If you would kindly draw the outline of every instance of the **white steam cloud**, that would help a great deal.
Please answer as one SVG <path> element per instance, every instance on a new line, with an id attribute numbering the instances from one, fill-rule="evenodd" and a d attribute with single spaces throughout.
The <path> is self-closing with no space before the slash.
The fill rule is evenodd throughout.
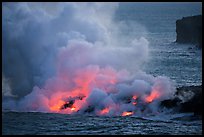
<path id="1" fill-rule="evenodd" d="M 154 77 L 142 71 L 141 67 L 148 59 L 148 49 L 149 41 L 144 37 L 136 38 L 128 37 L 122 34 L 122 29 L 128 26 L 123 22 L 116 23 L 113 18 L 118 7 L 118 3 L 3 3 L 2 29 L 3 47 L 3 75 L 2 79 L 8 79 L 10 83 L 3 81 L 2 96 L 18 96 L 21 100 L 16 102 L 12 100 L 3 102 L 3 108 L 10 109 L 28 111 L 37 111 L 56 112 L 56 104 L 60 104 L 59 100 L 64 101 L 70 96 L 86 95 L 82 101 L 76 99 L 74 105 L 80 107 L 80 110 L 87 110 L 90 106 L 94 108 L 94 112 L 97 113 L 101 110 L 108 107 L 110 109 L 109 114 L 119 114 L 125 111 L 136 111 L 140 113 L 144 110 L 140 107 L 136 108 L 130 103 L 124 103 L 124 99 L 134 96 L 140 97 L 143 102 L 154 91 L 160 94 L 154 98 L 157 100 L 146 107 L 152 111 L 156 110 L 158 101 L 171 97 L 175 89 L 170 80 L 165 77 Z M 9 89 L 9 93 L 4 91 Z"/>

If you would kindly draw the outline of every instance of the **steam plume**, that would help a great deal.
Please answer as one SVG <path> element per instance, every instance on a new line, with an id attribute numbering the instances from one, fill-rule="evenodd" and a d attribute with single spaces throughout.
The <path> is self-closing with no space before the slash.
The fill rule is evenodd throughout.
<path id="1" fill-rule="evenodd" d="M 3 79 L 8 79 L 10 82 L 3 82 L 3 87 L 9 87 L 2 90 L 3 96 L 11 95 L 21 98 L 16 102 L 12 100 L 3 102 L 3 108 L 25 111 L 38 111 L 67 113 L 84 112 L 91 111 L 97 114 L 106 113 L 112 115 L 119 115 L 125 111 L 129 111 L 139 113 L 146 111 L 155 111 L 157 107 L 158 101 L 171 97 L 175 89 L 170 80 L 165 77 L 154 77 L 142 71 L 141 66 L 148 60 L 149 54 L 148 48 L 149 42 L 145 37 L 135 38 L 129 38 L 121 33 L 121 29 L 128 26 L 124 23 L 116 23 L 113 18 L 118 6 L 118 3 L 49 3 L 3 3 L 2 31 L 3 43 Z M 144 102 L 148 104 L 147 110 L 142 108 Z M 138 107 L 133 106 L 134 102 L 139 104 Z M 9 88 L 9 94 L 3 90 Z M 137 103 L 135 98 L 140 98 Z M 69 107 L 68 110 L 63 108 Z"/>

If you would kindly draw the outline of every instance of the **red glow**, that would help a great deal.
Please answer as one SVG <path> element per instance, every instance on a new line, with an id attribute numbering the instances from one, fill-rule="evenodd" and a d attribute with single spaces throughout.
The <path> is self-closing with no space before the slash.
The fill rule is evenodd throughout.
<path id="1" fill-rule="evenodd" d="M 48 109 L 52 112 L 62 113 L 66 113 L 69 114 L 74 113 L 80 110 L 86 106 L 92 105 L 93 104 L 88 104 L 89 102 L 87 98 L 88 98 L 93 89 L 97 87 L 105 92 L 109 93 L 118 92 L 117 86 L 114 85 L 120 82 L 120 77 L 119 73 L 112 68 L 110 67 L 101 68 L 98 66 L 93 65 L 89 65 L 89 66 L 75 70 L 73 73 L 68 75 L 66 72 L 62 70 L 61 72 L 57 74 L 56 78 L 49 81 L 48 82 L 45 89 L 49 89 L 47 92 L 47 99 L 48 99 L 47 103 Z M 110 100 L 112 102 L 105 108 L 101 110 L 96 109 L 97 114 L 101 115 L 105 115 L 109 113 L 111 109 L 112 110 L 114 111 L 111 112 L 118 114 L 118 112 L 121 112 L 120 108 L 120 104 L 115 103 L 114 101 Z M 161 96 L 161 94 L 157 91 L 159 90 L 154 89 L 151 93 L 144 98 L 142 98 L 146 103 L 150 103 Z M 130 105 L 134 105 L 134 106 L 138 105 L 138 102 L 140 98 L 140 95 L 139 98 L 137 92 L 133 92 L 137 95 L 132 94 L 132 96 L 128 96 L 128 101 L 130 98 Z M 127 116 L 132 115 L 135 113 L 133 112 L 124 112 L 120 115 L 123 116 Z"/>
<path id="2" fill-rule="evenodd" d="M 106 89 L 111 83 L 112 85 L 117 83 L 117 72 L 113 69 L 111 67 L 101 68 L 97 67 L 99 66 L 88 66 L 88 67 L 76 70 L 73 75 L 75 75 L 74 76 L 73 80 L 68 77 L 66 77 L 67 74 L 63 71 L 59 72 L 55 81 L 55 79 L 49 81 L 46 86 L 47 88 L 51 88 L 53 90 L 52 93 L 49 98 L 48 103 L 49 110 L 53 112 L 63 113 L 67 113 L 69 114 L 75 112 L 79 110 L 85 105 L 87 105 L 87 101 L 86 100 L 95 85 L 96 86 L 103 89 L 107 92 Z M 81 99 L 75 99 L 73 103 L 69 105 L 68 103 L 66 104 L 68 98 L 73 98 L 81 96 L 82 94 L 83 98 Z M 109 108 L 104 108 L 106 109 L 101 110 L 100 114 L 103 115 L 107 114 L 109 112 Z M 66 82 L 62 84 L 57 82 L 58 78 L 59 79 Z M 73 86 L 69 83 L 73 84 L 74 82 L 75 87 L 72 87 Z M 62 106 L 67 105 L 64 107 Z"/>
<path id="3" fill-rule="evenodd" d="M 160 93 L 158 91 L 154 90 L 153 90 L 150 95 L 145 98 L 145 100 L 147 103 L 151 103 L 152 101 L 160 97 Z"/>
<path id="4" fill-rule="evenodd" d="M 72 111 L 76 110 L 76 108 L 74 107 L 72 107 L 71 110 Z"/>
<path id="5" fill-rule="evenodd" d="M 123 116 L 128 116 L 133 115 L 133 112 L 124 112 L 120 115 Z"/>
<path id="6" fill-rule="evenodd" d="M 137 98 L 137 96 L 135 95 L 132 97 L 135 101 Z"/>
<path id="7" fill-rule="evenodd" d="M 59 100 L 56 104 L 50 107 L 50 110 L 55 112 L 60 110 L 61 107 L 65 102 L 61 100 Z"/>
<path id="8" fill-rule="evenodd" d="M 138 103 L 136 102 L 131 103 L 134 105 L 135 105 Z"/>
<path id="9" fill-rule="evenodd" d="M 140 110 L 140 105 L 143 105 L 144 107 L 156 99 L 163 95 L 163 93 L 158 92 L 163 90 L 163 86 L 160 87 L 160 83 L 157 83 L 157 79 L 153 81 L 153 83 L 148 86 L 147 89 L 151 88 L 152 90 L 150 94 L 146 95 L 146 81 L 143 85 L 139 79 L 133 79 L 125 69 L 121 71 L 116 70 L 107 64 L 96 65 L 98 58 L 92 60 L 91 58 L 98 54 L 90 55 L 85 52 L 85 54 L 78 51 L 78 48 L 75 49 L 75 46 L 70 46 L 66 51 L 66 48 L 61 51 L 62 52 L 59 57 L 59 60 L 56 64 L 56 75 L 48 79 L 42 89 L 36 89 L 36 93 L 42 93 L 42 96 L 37 96 L 36 103 L 33 104 L 34 109 L 41 108 L 52 112 L 63 113 L 69 114 L 79 112 L 90 113 L 94 112 L 100 115 L 114 114 L 124 116 L 130 116 L 136 113 L 138 107 Z M 96 91 L 93 89 L 99 89 L 99 92 L 92 94 Z M 86 50 L 86 46 L 82 46 L 82 49 Z M 91 59 L 91 64 L 88 60 Z M 130 109 L 131 107 L 131 111 L 126 111 Z M 74 59 L 72 57 L 74 53 Z M 92 48 L 89 49 L 92 51 Z M 103 109 L 99 108 L 102 107 Z"/>
<path id="10" fill-rule="evenodd" d="M 109 113 L 109 108 L 106 108 L 102 110 L 99 112 L 99 115 L 107 115 L 105 114 Z"/>

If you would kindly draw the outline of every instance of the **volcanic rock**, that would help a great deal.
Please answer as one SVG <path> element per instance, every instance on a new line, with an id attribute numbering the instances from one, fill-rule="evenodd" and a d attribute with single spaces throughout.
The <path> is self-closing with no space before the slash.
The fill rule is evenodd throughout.
<path id="1" fill-rule="evenodd" d="M 165 100 L 161 102 L 161 107 L 172 108 L 174 108 L 180 112 L 194 112 L 195 115 L 202 115 L 202 85 L 200 86 L 189 86 L 177 88 L 177 90 L 175 94 L 175 98 L 173 99 Z"/>
<path id="2" fill-rule="evenodd" d="M 92 106 L 88 106 L 88 107 L 84 112 L 90 113 L 94 111 L 95 108 Z"/>
<path id="3" fill-rule="evenodd" d="M 185 112 L 194 112 L 196 114 L 202 114 L 202 86 L 193 86 L 189 87 L 189 90 L 193 92 L 194 94 L 194 96 L 189 100 L 185 102 L 181 103 L 181 106 L 180 111 Z"/>
<path id="4" fill-rule="evenodd" d="M 197 16 L 184 17 L 181 19 L 176 21 L 176 29 L 177 37 L 176 42 L 181 43 L 197 44 L 199 48 L 202 48 L 202 15 L 195 15 Z"/>
<path id="5" fill-rule="evenodd" d="M 161 106 L 165 106 L 167 108 L 171 108 L 176 107 L 180 104 L 178 103 L 181 103 L 181 99 L 180 99 L 177 97 L 173 98 L 175 99 L 171 99 L 165 100 L 161 102 Z"/>
<path id="6" fill-rule="evenodd" d="M 73 105 L 75 101 L 76 100 L 71 100 L 67 102 L 59 109 L 63 110 L 61 109 L 71 108 Z"/>

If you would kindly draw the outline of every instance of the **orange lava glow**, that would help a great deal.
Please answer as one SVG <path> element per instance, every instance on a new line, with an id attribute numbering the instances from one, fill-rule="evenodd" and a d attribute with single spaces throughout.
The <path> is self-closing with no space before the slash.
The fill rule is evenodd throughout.
<path id="1" fill-rule="evenodd" d="M 60 110 L 61 107 L 65 102 L 61 100 L 59 100 L 56 104 L 50 107 L 50 110 L 55 112 Z"/>
<path id="2" fill-rule="evenodd" d="M 133 115 L 133 112 L 123 112 L 121 116 L 128 116 Z"/>
<path id="3" fill-rule="evenodd" d="M 160 93 L 158 91 L 154 90 L 153 90 L 150 95 L 145 98 L 145 100 L 147 103 L 151 103 L 152 101 L 160 97 Z"/>
<path id="4" fill-rule="evenodd" d="M 109 108 L 106 108 L 102 110 L 98 113 L 101 115 L 105 115 L 109 112 Z"/>
<path id="5" fill-rule="evenodd" d="M 137 96 L 135 95 L 132 97 L 135 101 L 137 98 Z"/>
<path id="6" fill-rule="evenodd" d="M 61 86 L 60 84 L 53 85 L 48 83 L 49 87 L 54 87 L 53 93 L 50 97 L 48 102 L 49 110 L 53 112 L 64 113 L 69 113 L 67 114 L 73 113 L 79 110 L 85 105 L 87 104 L 86 100 L 89 95 L 93 89 L 93 85 L 97 85 L 96 86 L 101 88 L 105 87 L 109 85 L 112 85 L 117 83 L 117 72 L 113 69 L 109 67 L 103 68 L 102 69 L 98 67 L 94 66 L 88 66 L 88 67 L 76 70 L 74 75 L 76 76 L 71 80 L 69 78 L 64 76 L 67 74 L 63 74 L 63 71 L 58 74 L 58 77 L 63 80 L 66 84 L 67 88 L 71 82 L 69 82 L 72 81 L 75 85 L 75 87 L 71 88 L 68 90 L 64 89 L 64 85 Z M 61 109 L 66 102 L 68 98 L 74 98 L 79 97 L 79 96 L 84 98 L 80 98 L 74 99 L 74 101 L 73 105 L 74 106 L 66 107 L 70 109 Z M 100 115 L 104 115 L 109 112 L 109 108 L 106 108 L 100 111 Z"/>
<path id="7" fill-rule="evenodd" d="M 75 111 L 76 109 L 77 108 L 73 107 L 72 106 L 71 111 Z"/>
<path id="8" fill-rule="evenodd" d="M 138 103 L 136 102 L 131 103 L 134 105 L 135 105 Z"/>

